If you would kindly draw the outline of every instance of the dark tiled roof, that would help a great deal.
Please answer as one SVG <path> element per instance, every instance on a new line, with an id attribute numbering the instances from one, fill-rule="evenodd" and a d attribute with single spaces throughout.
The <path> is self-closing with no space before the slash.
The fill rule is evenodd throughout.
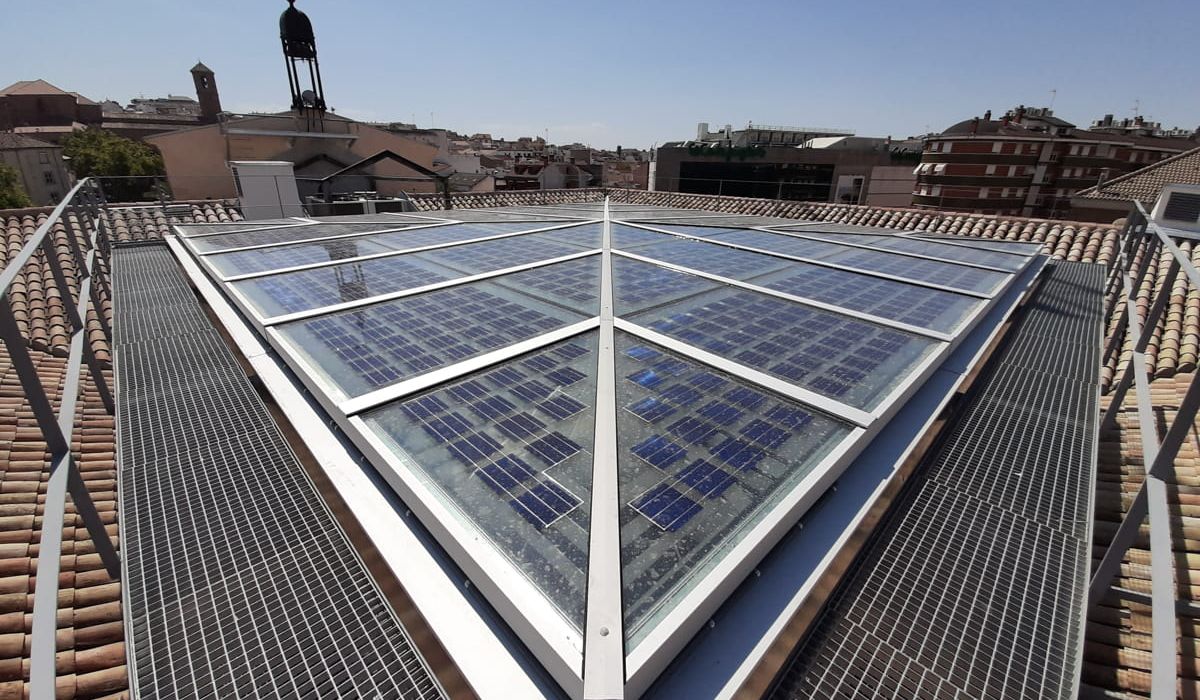
<path id="1" fill-rule="evenodd" d="M 18 81 L 4 88 L 0 89 L 0 95 L 61 95 L 70 94 L 42 79 Z"/>
<path id="2" fill-rule="evenodd" d="M 17 133 L 9 132 L 0 132 L 0 150 L 23 149 L 35 149 L 60 148 L 60 146 L 36 139 L 32 137 Z"/>
<path id="3" fill-rule="evenodd" d="M 1074 197 L 1085 199 L 1122 200 L 1127 201 L 1137 200 L 1147 207 L 1151 207 L 1164 186 L 1170 184 L 1200 184 L 1200 146 L 1132 172 L 1112 179 L 1102 184 L 1079 191 Z"/>

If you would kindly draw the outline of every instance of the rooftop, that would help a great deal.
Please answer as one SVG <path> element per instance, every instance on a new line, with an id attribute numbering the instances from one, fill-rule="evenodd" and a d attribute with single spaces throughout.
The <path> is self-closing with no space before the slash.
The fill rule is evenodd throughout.
<path id="1" fill-rule="evenodd" d="M 1127 174 L 1114 178 L 1103 183 L 1077 192 L 1074 196 L 1083 199 L 1139 201 L 1146 207 L 1152 207 L 1163 187 L 1169 184 L 1200 184 L 1200 146 Z"/>

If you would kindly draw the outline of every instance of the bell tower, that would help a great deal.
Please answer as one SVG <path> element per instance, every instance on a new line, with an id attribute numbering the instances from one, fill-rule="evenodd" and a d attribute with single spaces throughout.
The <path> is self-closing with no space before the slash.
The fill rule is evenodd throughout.
<path id="1" fill-rule="evenodd" d="M 315 37 L 311 22 L 305 13 L 295 8 L 295 0 L 288 0 L 289 6 L 280 17 L 281 42 L 288 72 L 292 101 L 292 109 L 298 111 L 308 119 L 310 128 L 321 125 L 326 108 L 315 41 Z"/>
<path id="2" fill-rule="evenodd" d="M 190 71 L 192 76 L 201 113 L 201 122 L 207 124 L 215 123 L 221 111 L 219 95 L 215 80 L 215 75 L 213 71 L 199 61 Z"/>

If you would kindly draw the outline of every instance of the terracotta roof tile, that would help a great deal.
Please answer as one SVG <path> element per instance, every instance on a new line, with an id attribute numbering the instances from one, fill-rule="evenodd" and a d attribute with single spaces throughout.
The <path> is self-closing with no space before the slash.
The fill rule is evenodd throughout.
<path id="1" fill-rule="evenodd" d="M 1200 184 L 1200 148 L 1194 148 L 1143 168 L 1110 180 L 1102 184 L 1079 191 L 1074 197 L 1085 199 L 1123 200 L 1128 201 L 1138 200 L 1148 208 L 1152 206 L 1164 186 L 1170 184 Z"/>

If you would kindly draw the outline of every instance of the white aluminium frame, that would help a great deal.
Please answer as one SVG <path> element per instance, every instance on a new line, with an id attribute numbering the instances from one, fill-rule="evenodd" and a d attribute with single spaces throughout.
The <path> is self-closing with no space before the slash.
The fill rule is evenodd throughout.
<path id="1" fill-rule="evenodd" d="M 975 311 L 950 334 L 923 329 L 611 248 L 612 213 L 606 205 L 603 219 L 571 221 L 531 230 L 384 254 L 397 255 L 600 222 L 603 228 L 604 247 L 374 298 L 285 316 L 263 318 L 233 285 L 224 284 L 224 291 L 278 355 L 282 356 L 319 404 L 379 472 L 558 683 L 572 696 L 592 698 L 636 697 L 649 686 L 774 544 L 784 535 L 937 368 L 1024 271 L 1002 270 L 1007 280 L 990 293 L 973 292 L 696 237 L 631 222 L 621 223 L 655 232 L 853 272 L 946 291 L 980 300 Z M 632 651 L 625 655 L 622 612 L 615 390 L 615 333 L 618 329 L 731 375 L 743 382 L 790 398 L 846 422 L 851 430 L 810 472 L 719 557 L 714 566 L 688 589 Z M 549 345 L 591 331 L 599 331 L 596 412 L 586 618 L 583 630 L 576 630 L 530 580 L 474 527 L 469 518 L 440 498 L 404 454 L 368 427 L 362 412 Z M 615 316 L 611 271 L 612 256 L 621 256 L 913 333 L 937 343 L 872 410 L 860 410 Z M 351 399 L 345 396 L 282 336 L 276 324 L 503 275 L 598 254 L 602 265 L 600 315 Z M 194 269 L 207 261 L 190 246 L 171 240 L 176 254 Z M 225 284 L 246 276 L 224 277 L 208 264 L 206 275 Z M 301 267 L 305 269 L 378 257 L 371 256 Z M 973 267 L 955 260 L 943 263 Z M 276 270 L 254 276 L 282 273 Z"/>

